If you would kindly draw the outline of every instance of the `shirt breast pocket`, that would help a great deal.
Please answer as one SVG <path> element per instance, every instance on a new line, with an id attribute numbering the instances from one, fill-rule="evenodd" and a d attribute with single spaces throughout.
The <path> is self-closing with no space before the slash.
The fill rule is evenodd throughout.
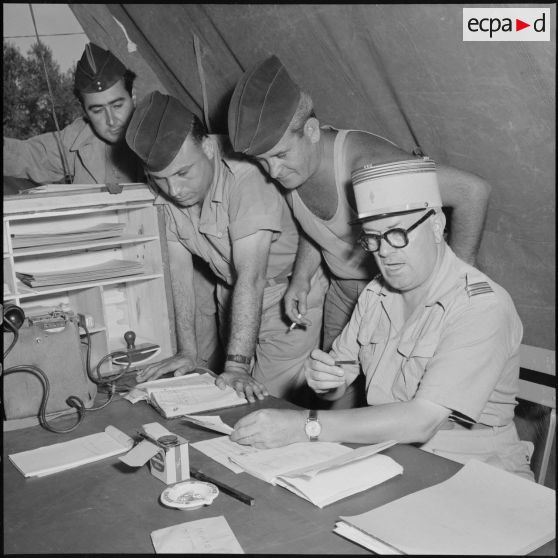
<path id="1" fill-rule="evenodd" d="M 374 327 L 369 326 L 362 327 L 357 336 L 357 341 L 360 346 L 359 353 L 359 358 L 361 362 L 366 363 L 371 362 L 375 356 L 378 357 L 378 352 L 384 349 L 388 339 L 388 333 L 384 331 L 377 331 Z"/>
<path id="2" fill-rule="evenodd" d="M 439 343 L 439 335 L 427 335 L 419 339 L 415 339 L 401 340 L 398 345 L 397 350 L 404 358 L 402 363 L 399 377 L 397 382 L 398 388 L 403 391 L 402 395 L 407 399 L 412 398 L 415 394 L 429 362 L 435 353 Z"/>

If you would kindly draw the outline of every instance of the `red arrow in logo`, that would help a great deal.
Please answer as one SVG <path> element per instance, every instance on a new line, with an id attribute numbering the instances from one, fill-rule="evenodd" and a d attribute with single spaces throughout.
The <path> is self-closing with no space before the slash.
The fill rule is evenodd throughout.
<path id="1" fill-rule="evenodd" d="M 524 29 L 531 26 L 531 25 L 521 20 L 516 18 L 516 31 L 519 31 Z"/>

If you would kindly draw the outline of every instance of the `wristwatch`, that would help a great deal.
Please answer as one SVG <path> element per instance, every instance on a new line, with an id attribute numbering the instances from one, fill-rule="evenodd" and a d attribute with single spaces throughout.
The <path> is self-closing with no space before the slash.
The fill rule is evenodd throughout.
<path id="1" fill-rule="evenodd" d="M 321 424 L 318 420 L 317 414 L 318 414 L 317 410 L 310 410 L 307 417 L 305 425 L 305 432 L 311 442 L 318 441 L 319 436 L 321 432 L 322 428 Z"/>
<path id="2" fill-rule="evenodd" d="M 247 364 L 247 365 L 251 364 L 251 357 L 235 354 L 227 354 L 226 357 L 225 361 L 230 361 L 242 364 Z"/>

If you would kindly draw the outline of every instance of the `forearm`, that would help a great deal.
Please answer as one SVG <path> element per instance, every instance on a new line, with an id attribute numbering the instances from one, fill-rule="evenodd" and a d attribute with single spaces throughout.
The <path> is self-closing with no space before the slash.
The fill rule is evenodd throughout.
<path id="1" fill-rule="evenodd" d="M 474 264 L 480 246 L 488 202 L 488 188 L 479 187 L 477 195 L 470 200 L 470 207 L 466 208 L 462 205 L 453 207 L 452 215 L 450 236 L 448 240 L 450 245 L 458 257 L 469 263 Z M 471 191 L 467 187 L 466 192 Z"/>
<path id="2" fill-rule="evenodd" d="M 473 265 L 480 245 L 488 204 L 491 187 L 487 182 L 475 175 L 447 167 L 441 167 L 439 176 L 440 180 L 440 189 L 444 205 L 452 208 L 452 213 L 449 243 L 457 256 Z"/>
<path id="3" fill-rule="evenodd" d="M 197 359 L 197 351 L 195 321 L 196 306 L 195 301 L 195 293 L 193 283 L 193 264 L 191 255 L 179 242 L 168 241 L 171 279 L 175 317 L 176 333 L 178 353 L 188 355 L 195 363 Z"/>
<path id="4" fill-rule="evenodd" d="M 247 277 L 239 276 L 235 284 L 232 297 L 231 312 L 230 335 L 226 354 L 240 355 L 250 357 L 254 356 L 261 318 L 263 294 L 265 283 L 265 277 L 261 276 L 253 277 Z"/>
<path id="5" fill-rule="evenodd" d="M 449 415 L 450 411 L 429 401 L 416 399 L 408 402 L 400 402 L 355 409 L 328 411 L 320 411 L 319 416 L 322 427 L 321 441 L 371 444 L 387 440 L 395 440 L 400 443 L 422 443 L 428 440 L 437 430 Z"/>
<path id="6" fill-rule="evenodd" d="M 292 282 L 296 282 L 300 280 L 305 281 L 309 283 L 321 262 L 321 250 L 316 246 L 314 242 L 301 232 L 299 239 L 299 243 L 296 257 L 293 269 Z"/>
<path id="7" fill-rule="evenodd" d="M 326 442 L 338 442 L 371 444 L 391 440 L 401 443 L 421 443 L 427 441 L 447 418 L 450 410 L 426 400 L 412 400 L 414 401 L 388 404 L 371 407 L 345 410 L 319 411 L 318 419 L 323 427 L 318 440 Z M 306 441 L 305 424 L 308 414 L 307 410 L 294 410 L 260 409 L 240 419 L 235 426 L 230 440 L 260 448 L 271 448 Z"/>
<path id="8" fill-rule="evenodd" d="M 3 169 L 3 175 L 29 179 L 37 183 L 53 183 L 64 179 L 64 170 L 60 154 L 54 134 L 43 134 L 27 140 L 19 140 L 11 138 L 4 138 Z"/>

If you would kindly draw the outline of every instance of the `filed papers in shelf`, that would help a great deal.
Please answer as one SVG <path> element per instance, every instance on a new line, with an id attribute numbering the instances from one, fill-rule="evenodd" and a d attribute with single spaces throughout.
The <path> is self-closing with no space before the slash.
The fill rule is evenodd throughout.
<path id="1" fill-rule="evenodd" d="M 140 262 L 128 260 L 119 260 L 115 259 L 97 265 L 71 269 L 66 271 L 62 270 L 47 272 L 34 271 L 30 272 L 16 272 L 17 278 L 29 287 L 44 287 L 84 282 L 98 281 L 118 277 L 140 274 L 144 272 L 144 265 Z"/>
<path id="2" fill-rule="evenodd" d="M 12 247 L 16 249 L 64 244 L 74 242 L 80 242 L 110 238 L 121 236 L 125 228 L 125 223 L 100 223 L 86 229 L 49 233 L 42 232 L 36 233 L 32 233 L 12 234 Z"/>

